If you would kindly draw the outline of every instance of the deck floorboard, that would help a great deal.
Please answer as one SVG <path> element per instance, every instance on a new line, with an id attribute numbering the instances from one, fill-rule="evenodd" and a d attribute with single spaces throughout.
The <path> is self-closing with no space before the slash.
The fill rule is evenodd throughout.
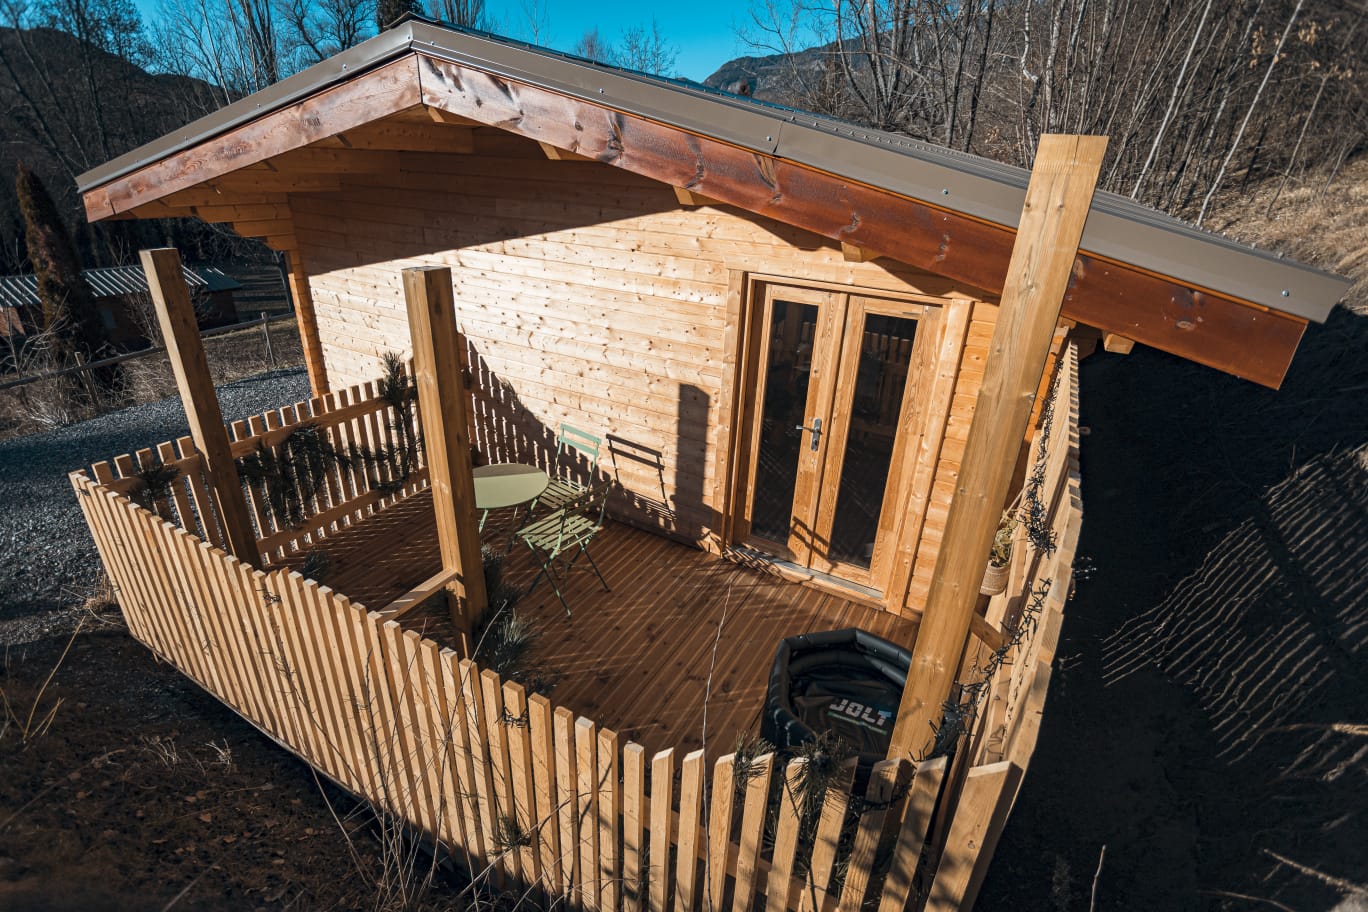
<path id="1" fill-rule="evenodd" d="M 568 617 L 545 581 L 516 607 L 541 635 L 533 658 L 558 680 L 550 699 L 653 751 L 671 747 L 684 752 L 703 746 L 705 731 L 710 759 L 728 752 L 743 732 L 757 733 L 769 670 L 777 643 L 784 636 L 855 625 L 910 647 L 917 623 L 723 558 L 611 521 L 590 548 L 612 588 L 606 593 L 582 560 L 564 590 L 573 614 Z M 332 567 L 325 584 L 373 610 L 378 609 L 440 569 L 430 495 L 425 492 L 410 497 L 323 541 Z M 451 641 L 451 624 L 439 610 L 423 610 L 404 617 L 403 624 L 445 644 Z M 525 547 L 513 549 L 504 572 L 511 583 L 526 586 L 536 573 Z M 486 530 L 499 545 L 498 519 Z"/>

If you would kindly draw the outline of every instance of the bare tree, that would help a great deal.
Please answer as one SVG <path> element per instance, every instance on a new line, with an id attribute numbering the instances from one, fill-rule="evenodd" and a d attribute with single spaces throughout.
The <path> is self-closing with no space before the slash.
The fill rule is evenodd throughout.
<path id="1" fill-rule="evenodd" d="M 520 30 L 524 38 L 531 44 L 544 44 L 550 31 L 550 23 L 549 14 L 544 0 L 523 0 L 520 9 L 522 26 Z"/>
<path id="2" fill-rule="evenodd" d="M 1282 58 L 1283 49 L 1302 9 L 1305 0 L 1297 0 L 1296 4 L 1269 60 L 1269 64 L 1245 114 L 1215 177 L 1212 181 L 1197 216 L 1196 223 L 1201 226 L 1212 200 L 1219 188 L 1229 165 L 1242 139 L 1275 68 Z"/>
<path id="3" fill-rule="evenodd" d="M 609 43 L 603 40 L 597 28 L 593 28 L 584 32 L 571 49 L 571 53 L 581 57 L 603 63 L 614 63 L 616 59 L 616 51 Z"/>
<path id="4" fill-rule="evenodd" d="M 480 29 L 486 29 L 490 25 L 487 15 L 484 0 L 431 0 L 431 13 L 433 17 L 457 26 Z"/>
<path id="5" fill-rule="evenodd" d="M 379 16 L 376 0 L 277 0 L 276 9 L 285 28 L 286 54 L 290 70 L 302 69 L 358 44 L 375 33 Z"/>
<path id="6" fill-rule="evenodd" d="M 1248 180 L 1342 160 L 1362 146 L 1368 101 L 1360 75 L 1368 64 L 1368 48 L 1351 37 L 1368 10 L 1364 0 L 993 0 L 964 3 L 923 0 L 755 0 L 753 28 L 741 37 L 755 49 L 785 56 L 752 64 L 784 71 L 786 85 L 770 96 L 887 130 L 1024 165 L 1032 160 L 1038 137 L 1047 132 L 1099 133 L 1111 136 L 1102 186 L 1175 211 L 1193 207 L 1198 219 L 1233 171 Z M 838 86 L 823 82 L 833 69 L 839 75 Z M 834 63 L 830 69 L 817 64 L 825 55 Z"/>
<path id="7" fill-rule="evenodd" d="M 662 35 L 657 22 L 653 17 L 649 27 L 638 25 L 627 29 L 617 47 L 614 61 L 619 65 L 647 73 L 664 76 L 672 76 L 679 51 L 678 46 L 671 42 Z"/>

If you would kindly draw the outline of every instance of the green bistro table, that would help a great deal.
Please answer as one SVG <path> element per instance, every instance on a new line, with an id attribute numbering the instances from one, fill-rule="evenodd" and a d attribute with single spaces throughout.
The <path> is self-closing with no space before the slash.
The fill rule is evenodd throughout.
<path id="1" fill-rule="evenodd" d="M 532 502 L 544 492 L 549 484 L 549 476 L 547 472 L 534 466 L 512 463 L 497 463 L 473 468 L 475 507 L 483 511 L 479 526 L 481 533 L 491 510 L 518 506 Z"/>

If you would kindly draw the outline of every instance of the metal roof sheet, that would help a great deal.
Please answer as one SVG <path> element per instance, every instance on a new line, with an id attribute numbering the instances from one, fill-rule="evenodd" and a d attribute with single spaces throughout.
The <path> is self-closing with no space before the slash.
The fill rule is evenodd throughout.
<path id="1" fill-rule="evenodd" d="M 690 82 L 668 79 L 610 66 L 483 33 L 413 18 L 359 45 L 80 176 L 79 189 L 87 191 L 407 53 L 417 52 L 649 119 L 1012 228 L 1017 225 L 1030 174 L 1024 169 L 777 105 L 731 95 Z M 1323 321 L 1351 284 L 1348 279 L 1209 233 L 1115 193 L 1096 193 L 1081 245 L 1086 251 L 1306 319 Z"/>
<path id="2" fill-rule="evenodd" d="M 82 275 L 93 294 L 98 298 L 149 292 L 145 274 L 140 266 L 122 266 L 84 270 Z M 37 290 L 36 276 L 28 274 L 0 277 L 0 307 L 35 307 L 40 305 Z M 191 289 L 204 291 L 209 293 L 240 288 L 241 284 L 217 268 L 195 268 L 181 266 L 187 284 Z"/>

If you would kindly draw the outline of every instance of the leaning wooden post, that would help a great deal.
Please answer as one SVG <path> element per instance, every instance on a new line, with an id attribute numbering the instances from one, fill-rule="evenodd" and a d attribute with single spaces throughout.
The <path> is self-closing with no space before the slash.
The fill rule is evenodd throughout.
<path id="1" fill-rule="evenodd" d="M 140 257 L 167 351 L 196 450 L 200 453 L 228 551 L 245 563 L 256 565 L 260 559 L 256 536 L 247 511 L 243 490 L 232 454 L 227 430 L 220 409 L 178 251 L 172 247 L 140 251 Z"/>
<path id="2" fill-rule="evenodd" d="M 424 441 L 443 569 L 456 575 L 448 590 L 451 617 L 459 633 L 468 635 L 488 607 L 474 495 L 467 399 L 462 375 L 451 273 L 448 268 L 405 268 L 403 275 Z"/>
<path id="3" fill-rule="evenodd" d="M 1041 137 L 1009 265 L 987 363 L 919 630 L 888 756 L 914 759 L 932 738 L 932 726 L 940 724 L 943 705 L 950 695 L 966 643 L 982 576 L 1046 363 L 1106 147 L 1106 137 L 1048 135 Z"/>

